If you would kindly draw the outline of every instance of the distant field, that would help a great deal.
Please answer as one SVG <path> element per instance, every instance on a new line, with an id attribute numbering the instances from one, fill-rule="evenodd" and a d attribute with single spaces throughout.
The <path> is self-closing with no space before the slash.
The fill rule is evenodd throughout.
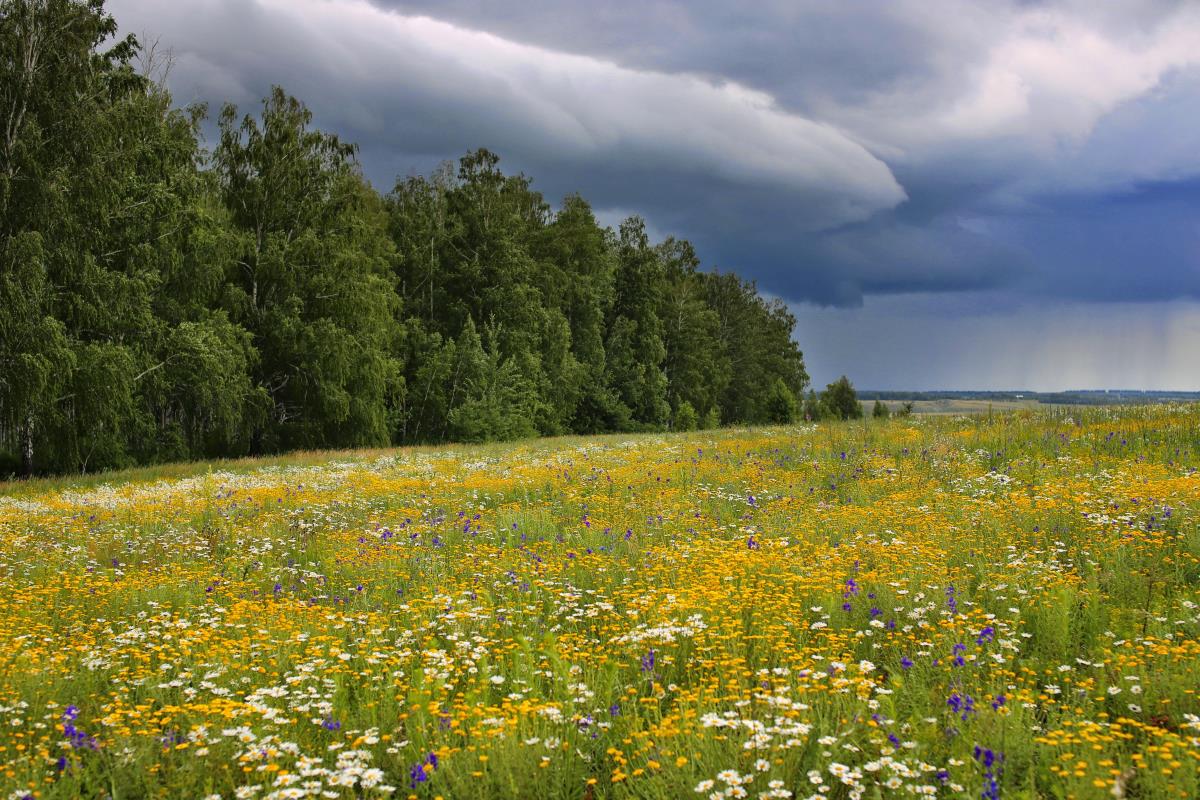
<path id="1" fill-rule="evenodd" d="M 1028 410 L 1048 407 L 1034 400 L 1003 401 L 954 399 L 924 400 L 913 401 L 913 412 L 919 414 L 947 414 L 951 415 L 964 414 L 997 413 L 1005 411 Z M 899 410 L 903 405 L 903 401 L 884 401 L 891 411 Z M 864 404 L 868 414 L 873 400 Z"/>
<path id="2" fill-rule="evenodd" d="M 782 428 L 549 440 L 480 447 L 306 454 L 267 461 L 157 467 L 111 476 L 9 484 L 0 493 L 0 797 L 79 798 L 687 798 L 1194 798 L 1200 795 L 1200 406 L 1154 406 L 951 417 L 988 409 L 972 401 L 937 405 L 917 417 Z"/>
<path id="3" fill-rule="evenodd" d="M 899 410 L 905 401 L 913 402 L 913 412 L 924 414 L 971 414 L 1040 409 L 1114 408 L 1150 404 L 1200 404 L 1200 392 L 1182 392 L 1119 390 L 1104 391 L 1094 390 L 1045 393 L 1029 392 L 1014 392 L 976 393 L 964 391 L 915 392 L 907 397 L 902 393 L 876 393 L 870 390 L 861 391 L 865 410 L 869 412 L 877 396 L 883 395 L 883 401 L 893 412 Z"/>

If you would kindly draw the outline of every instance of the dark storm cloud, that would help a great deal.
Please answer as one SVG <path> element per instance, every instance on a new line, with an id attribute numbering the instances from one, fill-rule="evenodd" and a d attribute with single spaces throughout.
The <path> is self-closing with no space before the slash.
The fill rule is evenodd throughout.
<path id="1" fill-rule="evenodd" d="M 1179 298 L 1200 299 L 1200 220 L 1196 214 L 1200 199 L 1200 179 L 1166 184 L 1148 184 L 1109 197 L 1086 196 L 1056 199 L 1052 207 L 1004 221 L 1005 237 L 1037 249 L 1045 266 L 1029 278 L 1027 292 L 1047 297 L 1072 297 L 1092 301 L 1119 300 L 1141 302 L 1164 301 Z"/>
<path id="2" fill-rule="evenodd" d="M 178 59 L 171 83 L 179 101 L 232 99 L 249 111 L 274 82 L 308 102 L 320 124 L 360 143 L 365 171 L 379 187 L 480 145 L 498 151 L 507 167 L 527 172 L 551 201 L 578 190 L 609 220 L 618 212 L 644 214 L 655 230 L 693 239 L 709 262 L 750 275 L 767 291 L 789 300 L 854 307 L 873 295 L 987 293 L 1030 299 L 1151 301 L 1200 296 L 1196 219 L 1200 188 L 1200 8 L 1190 3 L 997 2 L 771 2 L 751 4 L 649 0 L 635 4 L 534 0 L 525 2 L 362 0 L 111 0 L 110 6 L 126 29 L 159 35 Z"/>
<path id="3" fill-rule="evenodd" d="M 652 179 L 657 170 L 760 187 L 805 201 L 808 212 L 800 223 L 806 230 L 859 219 L 905 198 L 886 164 L 837 127 L 780 109 L 768 95 L 731 83 L 717 83 L 691 75 L 630 69 L 611 62 L 524 45 L 427 18 L 390 15 L 362 2 L 329 3 L 318 0 L 265 0 L 250 7 L 220 2 L 180 4 L 155 19 L 167 40 L 188 42 L 177 50 L 180 94 L 205 96 L 225 90 L 241 100 L 273 82 L 285 83 L 309 103 L 320 119 L 360 142 L 366 151 L 387 150 L 421 156 L 454 157 L 468 148 L 486 145 L 523 163 L 601 169 Z"/>
<path id="4" fill-rule="evenodd" d="M 517 5 L 474 0 L 375 0 L 377 6 L 409 14 L 424 14 L 468 27 L 482 28 L 512 40 L 570 52 L 584 53 L 638 68 L 672 72 L 686 71 L 734 81 L 766 91 L 786 106 L 801 107 L 807 94 L 852 98 L 903 80 L 914 80 L 931 75 L 924 56 L 936 35 L 921 28 L 917 18 L 875 2 L 770 2 L 747 4 L 720 2 L 649 2 L 636 5 L 595 3 L 584 0 L 535 0 Z"/>

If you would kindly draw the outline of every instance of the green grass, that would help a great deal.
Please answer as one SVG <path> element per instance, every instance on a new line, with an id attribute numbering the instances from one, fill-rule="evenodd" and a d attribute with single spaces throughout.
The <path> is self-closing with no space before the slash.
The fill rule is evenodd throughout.
<path id="1" fill-rule="evenodd" d="M 980 796 L 995 789 L 1003 797 L 1192 797 L 1200 793 L 1200 722 L 1194 669 L 1200 658 L 1200 407 L 1061 409 L 682 434 L 564 438 L 482 446 L 297 454 L 273 459 L 178 465 L 5 485 L 0 494 L 0 776 L 14 797 L 531 797 L 565 798 L 800 797 Z"/>

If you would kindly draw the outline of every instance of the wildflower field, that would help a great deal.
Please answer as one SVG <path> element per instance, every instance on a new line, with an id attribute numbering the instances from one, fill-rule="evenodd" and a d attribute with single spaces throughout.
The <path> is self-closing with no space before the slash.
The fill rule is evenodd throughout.
<path id="1" fill-rule="evenodd" d="M 305 455 L 283 460 L 145 470 L 116 477 L 5 485 L 0 500 L 0 797 L 343 798 L 571 798 L 1198 797 L 1200 786 L 1200 407 L 1081 410 L 533 442 L 506 446 Z"/>

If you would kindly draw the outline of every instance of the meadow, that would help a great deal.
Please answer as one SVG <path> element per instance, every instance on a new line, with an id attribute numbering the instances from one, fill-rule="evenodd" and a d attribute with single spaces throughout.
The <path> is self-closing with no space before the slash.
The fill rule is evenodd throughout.
<path id="1" fill-rule="evenodd" d="M 1200 786 L 1200 406 L 1151 406 L 926 417 L 788 427 L 546 440 L 504 445 L 322 454 L 270 461 L 168 467 L 94 478 L 6 484 L 0 499 L 0 798 L 704 798 L 1195 798 Z"/>

